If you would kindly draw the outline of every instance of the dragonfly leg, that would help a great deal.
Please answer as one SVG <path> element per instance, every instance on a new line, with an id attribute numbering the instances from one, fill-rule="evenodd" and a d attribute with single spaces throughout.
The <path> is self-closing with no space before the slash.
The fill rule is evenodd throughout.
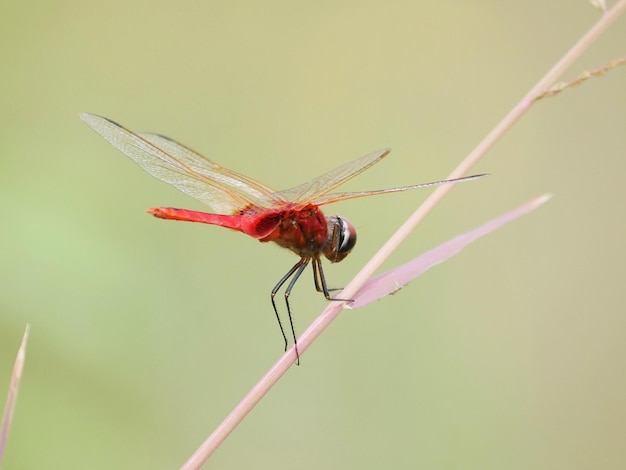
<path id="1" fill-rule="evenodd" d="M 299 354 L 296 335 L 291 313 L 289 301 L 289 297 L 291 293 L 292 289 L 304 270 L 307 266 L 310 260 L 309 258 L 302 258 L 292 269 L 292 271 L 295 271 L 292 278 L 289 283 L 285 291 L 284 296 L 286 305 L 293 338 L 294 342 L 294 346 L 297 358 L 296 364 L 299 365 Z"/>
<path id="2" fill-rule="evenodd" d="M 315 287 L 317 292 L 323 293 L 324 291 L 320 281 L 318 271 L 318 267 L 314 260 L 312 265 L 313 267 L 313 271 Z M 328 286 L 326 290 L 330 293 L 330 292 L 342 290 L 344 288 L 330 288 Z M 331 300 L 333 299 L 325 295 L 325 296 L 327 300 Z M 321 260 L 319 260 L 320 264 L 320 268 L 321 266 Z"/>
<path id="3" fill-rule="evenodd" d="M 314 279 L 315 287 L 317 292 L 322 292 L 327 300 L 331 300 L 329 293 L 329 291 L 334 289 L 328 289 L 324 279 L 321 264 L 321 258 L 315 258 L 312 263 Z"/>
<path id="4" fill-rule="evenodd" d="M 322 262 L 320 258 L 313 258 L 313 267 L 315 287 L 318 292 L 322 292 L 327 300 L 332 301 L 342 301 L 351 302 L 353 299 L 346 299 L 334 298 L 330 296 L 330 291 L 342 290 L 341 289 L 333 288 L 329 289 L 327 286 L 322 266 Z"/>
<path id="5" fill-rule="evenodd" d="M 272 290 L 271 295 L 271 301 L 284 341 L 284 347 L 286 352 L 288 345 L 288 341 L 275 302 L 275 296 L 288 279 L 294 276 L 294 277 L 289 284 L 285 294 L 285 299 L 287 306 L 288 314 L 295 347 L 298 360 L 297 361 L 299 365 L 299 354 L 298 354 L 296 337 L 288 300 L 288 297 L 295 282 L 306 267 L 309 261 L 309 258 L 301 258 L 279 281 Z"/>

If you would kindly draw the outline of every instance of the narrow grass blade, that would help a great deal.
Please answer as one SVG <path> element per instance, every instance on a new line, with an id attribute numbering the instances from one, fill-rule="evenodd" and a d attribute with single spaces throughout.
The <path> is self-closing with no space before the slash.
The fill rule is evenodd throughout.
<path id="1" fill-rule="evenodd" d="M 0 427 L 0 464 L 3 457 L 14 411 L 25 361 L 25 357 L 27 342 L 29 334 L 29 325 L 27 325 L 23 337 L 22 342 L 17 354 L 10 383 L 10 386 Z"/>
<path id="2" fill-rule="evenodd" d="M 383 297 L 394 293 L 435 265 L 439 264 L 458 253 L 472 242 L 525 214 L 531 212 L 549 199 L 550 195 L 543 195 L 471 231 L 456 237 L 449 241 L 425 253 L 411 261 L 379 276 L 373 278 L 366 282 L 362 288 L 352 297 L 354 301 L 345 306 L 353 309 L 362 307 Z"/>

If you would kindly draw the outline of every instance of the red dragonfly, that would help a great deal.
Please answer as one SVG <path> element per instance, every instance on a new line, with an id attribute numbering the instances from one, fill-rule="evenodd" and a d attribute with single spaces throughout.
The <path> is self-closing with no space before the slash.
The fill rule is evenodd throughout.
<path id="1" fill-rule="evenodd" d="M 374 195 L 398 192 L 442 184 L 468 181 L 487 175 L 479 175 L 402 187 L 370 191 L 330 193 L 335 188 L 364 171 L 389 154 L 389 149 L 378 150 L 305 183 L 283 191 L 276 191 L 261 183 L 219 165 L 191 149 L 164 136 L 150 133 L 135 133 L 106 118 L 91 114 L 81 114 L 81 119 L 115 147 L 133 160 L 146 172 L 186 193 L 213 209 L 216 213 L 208 213 L 191 210 L 159 207 L 150 209 L 149 213 L 159 218 L 203 223 L 217 225 L 239 231 L 262 242 L 274 242 L 296 253 L 301 258 L 279 281 L 271 292 L 271 302 L 287 349 L 288 341 L 274 299 L 281 287 L 288 281 L 284 294 L 291 332 L 297 355 L 297 341 L 289 301 L 292 288 L 308 264 L 312 264 L 316 290 L 323 293 L 327 300 L 350 300 L 331 298 L 322 267 L 322 254 L 332 263 L 343 261 L 356 244 L 356 232 L 354 226 L 344 217 L 323 215 L 320 206 L 340 201 Z"/>

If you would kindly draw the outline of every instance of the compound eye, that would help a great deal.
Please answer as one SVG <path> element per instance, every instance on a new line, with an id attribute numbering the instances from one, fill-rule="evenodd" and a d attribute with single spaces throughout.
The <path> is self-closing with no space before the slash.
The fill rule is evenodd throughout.
<path id="1" fill-rule="evenodd" d="M 327 223 L 328 230 L 326 243 L 323 249 L 324 256 L 334 263 L 342 261 L 350 252 L 354 247 L 356 243 L 356 231 L 353 225 L 345 218 L 337 216 L 328 216 Z"/>
<path id="2" fill-rule="evenodd" d="M 339 238 L 337 246 L 337 251 L 341 258 L 345 257 L 354 247 L 356 243 L 357 238 L 355 229 L 351 222 L 346 219 L 342 217 L 337 216 L 336 220 L 338 225 L 339 233 Z"/>

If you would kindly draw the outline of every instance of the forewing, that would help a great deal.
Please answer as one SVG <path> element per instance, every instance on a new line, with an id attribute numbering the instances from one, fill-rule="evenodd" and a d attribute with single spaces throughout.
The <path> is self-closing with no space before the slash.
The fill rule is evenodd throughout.
<path id="1" fill-rule="evenodd" d="M 385 157 L 390 151 L 390 149 L 381 149 L 346 164 L 307 182 L 289 189 L 278 192 L 277 196 L 296 203 L 309 203 L 318 204 L 325 199 L 323 196 L 345 182 L 361 173 Z"/>
<path id="2" fill-rule="evenodd" d="M 247 177 L 241 180 L 234 177 L 235 173 L 225 169 L 185 147 L 167 138 L 153 134 L 138 135 L 109 119 L 91 114 L 81 114 L 81 119 L 116 148 L 129 157 L 149 174 L 173 186 L 210 207 L 218 213 L 233 213 L 251 204 L 265 204 L 270 197 L 271 190 L 259 184 L 251 186 Z"/>
<path id="3" fill-rule="evenodd" d="M 454 184 L 466 182 L 489 176 L 489 174 L 479 174 L 470 176 L 451 179 L 431 182 L 408 186 L 367 191 L 357 192 L 346 192 L 326 194 L 320 197 L 316 201 L 317 206 L 346 200 L 391 193 L 401 192 L 405 191 L 448 184 Z"/>

